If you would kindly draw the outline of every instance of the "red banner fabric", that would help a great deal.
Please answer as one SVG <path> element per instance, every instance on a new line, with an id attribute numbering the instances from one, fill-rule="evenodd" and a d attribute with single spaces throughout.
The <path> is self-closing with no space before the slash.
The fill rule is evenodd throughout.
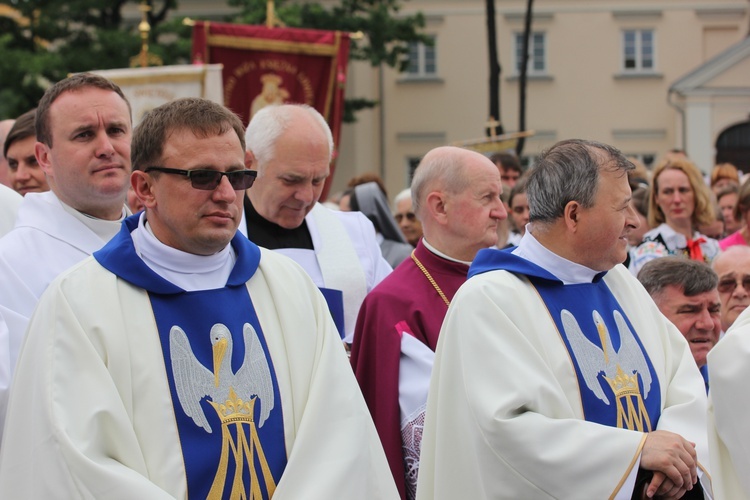
<path id="1" fill-rule="evenodd" d="M 240 116 L 244 124 L 248 123 L 254 113 L 266 105 L 282 103 L 303 103 L 312 106 L 324 116 L 332 130 L 336 151 L 338 147 L 344 103 L 344 91 L 349 51 L 349 34 L 342 32 L 232 24 L 199 21 L 194 24 L 193 35 L 192 58 L 195 63 L 219 63 L 223 65 L 224 102 L 226 106 Z M 335 167 L 331 164 L 331 174 L 324 189 L 322 199 L 326 198 Z"/>

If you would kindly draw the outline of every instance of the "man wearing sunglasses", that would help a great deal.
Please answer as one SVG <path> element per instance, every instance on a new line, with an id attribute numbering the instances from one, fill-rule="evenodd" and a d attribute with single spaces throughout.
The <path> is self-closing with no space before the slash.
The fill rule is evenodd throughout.
<path id="1" fill-rule="evenodd" d="M 645 287 L 662 313 L 674 324 L 687 341 L 696 364 L 700 370 L 708 389 L 709 383 L 706 363 L 708 354 L 718 341 L 721 332 L 720 313 L 722 305 L 717 287 L 718 278 L 715 272 L 705 263 L 678 257 L 663 257 L 647 263 L 638 273 L 638 279 Z"/>
<path id="2" fill-rule="evenodd" d="M 416 247 L 423 234 L 422 224 L 417 218 L 413 210 L 413 206 L 411 189 L 407 188 L 399 193 L 394 200 L 394 209 L 393 216 L 408 243 Z"/>
<path id="3" fill-rule="evenodd" d="M 722 331 L 727 332 L 737 318 L 750 304 L 750 247 L 743 245 L 736 245 L 728 248 L 724 251 L 712 262 L 712 266 L 719 278 L 718 289 L 721 305 L 721 323 Z"/>
<path id="4" fill-rule="evenodd" d="M 0 336 L 0 422 L 3 416 L 9 383 L 28 321 L 43 291 L 56 276 L 100 248 L 119 231 L 122 220 L 130 213 L 124 204 L 130 171 L 131 112 L 129 103 L 118 86 L 103 77 L 85 73 L 71 76 L 50 87 L 41 99 L 36 112 L 34 154 L 52 190 L 44 193 L 30 193 L 22 199 L 14 229 L 0 240 L 0 320 L 6 323 L 8 336 Z"/>
<path id="5" fill-rule="evenodd" d="M 248 238 L 258 245 L 286 255 L 301 265 L 329 300 L 331 311 L 339 325 L 343 322 L 343 338 L 350 345 L 359 308 L 364 298 L 392 269 L 382 256 L 373 224 L 361 212 L 334 212 L 318 203 L 327 177 L 333 152 L 333 141 L 330 129 L 324 118 L 311 106 L 286 104 L 266 107 L 254 115 L 246 130 L 248 168 L 258 169 L 258 178 L 252 189 L 248 190 L 245 205 Z"/>
<path id="6" fill-rule="evenodd" d="M 241 220 L 243 194 L 255 180 L 255 172 L 246 170 L 243 128 L 237 115 L 209 100 L 189 98 L 169 102 L 149 112 L 134 132 L 132 187 L 146 209 L 126 220 L 117 236 L 91 258 L 61 276 L 44 295 L 32 319 L 11 398 L 0 473 L 0 498 L 317 498 L 395 498 L 397 494 L 377 434 L 344 353 L 324 299 L 305 272 L 286 257 L 260 248 L 236 232 Z"/>

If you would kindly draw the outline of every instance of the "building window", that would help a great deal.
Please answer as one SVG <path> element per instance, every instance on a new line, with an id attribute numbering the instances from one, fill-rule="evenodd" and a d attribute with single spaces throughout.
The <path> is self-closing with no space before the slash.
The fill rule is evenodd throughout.
<path id="1" fill-rule="evenodd" d="M 422 159 L 422 157 L 407 157 L 407 174 L 406 185 L 410 187 L 415 171 Z"/>
<path id="2" fill-rule="evenodd" d="M 433 77 L 437 76 L 436 55 L 436 45 L 435 38 L 433 35 L 431 46 L 421 42 L 410 42 L 409 47 L 409 51 L 408 64 L 406 72 L 408 76 L 417 78 L 424 77 Z"/>
<path id="3" fill-rule="evenodd" d="M 543 32 L 534 32 L 530 35 L 529 42 L 529 51 L 527 65 L 527 74 L 531 75 L 540 74 L 546 74 L 547 70 L 546 63 L 546 34 Z M 521 73 L 523 54 L 523 33 L 515 33 L 515 69 L 517 74 Z"/>
<path id="4" fill-rule="evenodd" d="M 623 69 L 627 72 L 652 72 L 655 68 L 655 39 L 654 30 L 627 30 L 623 31 Z"/>

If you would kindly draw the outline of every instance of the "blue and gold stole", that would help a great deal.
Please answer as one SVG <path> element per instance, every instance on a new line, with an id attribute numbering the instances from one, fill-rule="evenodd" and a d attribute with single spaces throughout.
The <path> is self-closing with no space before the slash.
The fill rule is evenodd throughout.
<path id="1" fill-rule="evenodd" d="M 260 323 L 245 284 L 257 269 L 260 259 L 260 249 L 239 234 L 231 241 L 238 257 L 225 289 L 186 292 L 165 280 L 149 269 L 135 253 L 130 233 L 137 225 L 137 215 L 126 220 L 122 231 L 94 257 L 106 268 L 123 279 L 148 291 L 160 339 L 187 478 L 188 498 L 271 498 L 284 471 L 287 461 L 280 393 L 272 361 Z"/>
<path id="2" fill-rule="evenodd" d="M 659 381 L 646 350 L 622 308 L 603 279 L 605 273 L 600 273 L 592 283 L 566 285 L 544 269 L 509 252 L 482 250 L 475 260 L 469 276 L 495 269 L 501 269 L 527 277 L 539 294 L 553 320 L 560 338 L 567 348 L 578 380 L 585 420 L 610 426 L 645 432 L 656 429 L 660 415 L 661 395 Z"/>

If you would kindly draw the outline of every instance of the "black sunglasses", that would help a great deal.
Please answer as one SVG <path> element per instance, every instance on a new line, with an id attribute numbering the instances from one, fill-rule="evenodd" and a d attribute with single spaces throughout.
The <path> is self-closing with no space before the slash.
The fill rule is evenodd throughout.
<path id="1" fill-rule="evenodd" d="M 398 213 L 394 215 L 394 217 L 397 223 L 401 223 L 404 218 L 405 218 L 410 222 L 414 222 L 416 221 L 416 217 L 414 213 L 412 212 L 408 212 L 404 214 L 402 213 Z"/>
<path id="2" fill-rule="evenodd" d="M 739 281 L 747 293 L 750 293 L 750 277 L 746 276 L 741 280 L 730 278 L 725 278 L 719 281 L 717 288 L 720 293 L 730 293 L 734 292 L 736 288 Z"/>
<path id="3" fill-rule="evenodd" d="M 257 175 L 257 171 L 248 169 L 225 172 L 204 169 L 188 170 L 176 169 L 157 166 L 150 166 L 145 169 L 146 173 L 153 171 L 186 176 L 191 182 L 192 187 L 201 190 L 215 190 L 219 185 L 223 176 L 226 176 L 234 190 L 245 190 L 252 186 Z"/>

